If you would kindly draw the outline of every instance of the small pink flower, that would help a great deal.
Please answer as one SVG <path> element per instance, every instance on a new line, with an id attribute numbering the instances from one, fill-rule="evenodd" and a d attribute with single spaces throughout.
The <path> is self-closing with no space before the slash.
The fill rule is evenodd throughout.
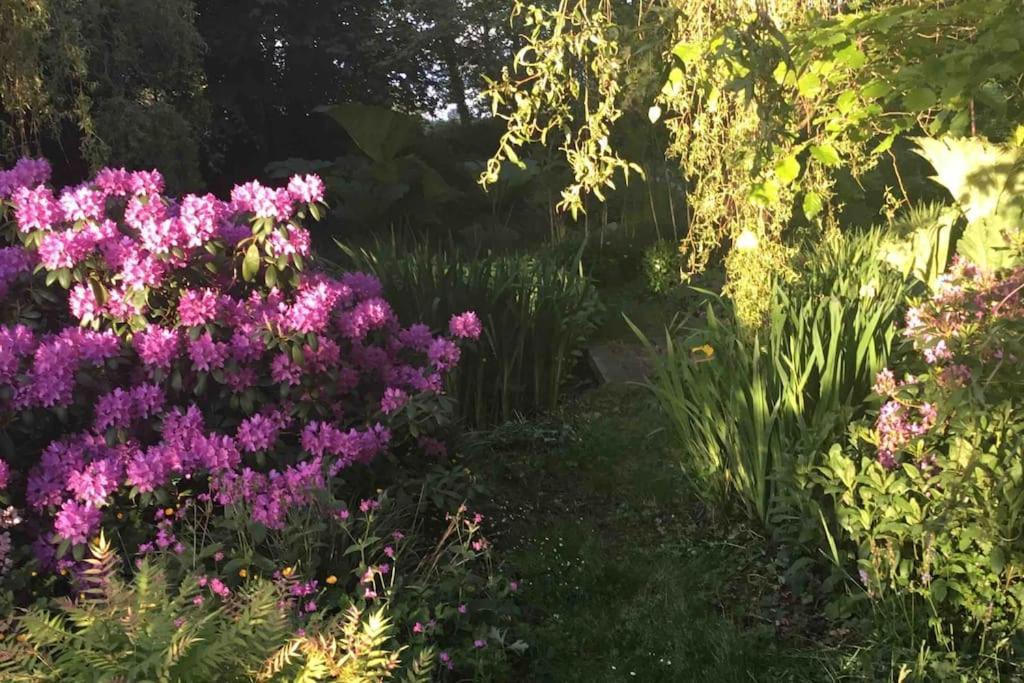
<path id="1" fill-rule="evenodd" d="M 475 312 L 469 311 L 459 315 L 453 316 L 450 321 L 449 326 L 450 333 L 455 337 L 471 339 L 478 339 L 482 332 L 482 325 Z"/>

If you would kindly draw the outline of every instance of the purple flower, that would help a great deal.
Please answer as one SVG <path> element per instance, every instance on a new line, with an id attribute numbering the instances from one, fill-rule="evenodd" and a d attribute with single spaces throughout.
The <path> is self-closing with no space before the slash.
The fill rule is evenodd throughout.
<path id="1" fill-rule="evenodd" d="M 324 194 L 324 184 L 319 176 L 313 174 L 303 176 L 297 175 L 293 176 L 289 181 L 287 188 L 292 197 L 296 201 L 307 203 L 322 202 Z"/>
<path id="2" fill-rule="evenodd" d="M 178 314 L 182 325 L 190 326 L 201 325 L 211 321 L 217 314 L 218 295 L 213 290 L 208 289 L 200 291 L 186 290 L 182 292 L 178 305 Z"/>
<path id="3" fill-rule="evenodd" d="M 50 230 L 54 225 L 63 221 L 64 217 L 62 208 L 49 188 L 40 185 L 34 189 L 22 187 L 15 191 L 11 199 L 15 208 L 15 217 L 19 231 L 26 233 L 36 230 Z"/>
<path id="4" fill-rule="evenodd" d="M 68 500 L 63 503 L 54 520 L 54 529 L 60 536 L 73 544 L 85 543 L 89 537 L 93 535 L 99 527 L 101 511 L 87 504 L 82 504 L 73 500 Z"/>
<path id="5" fill-rule="evenodd" d="M 181 336 L 177 330 L 163 328 L 156 326 L 151 326 L 146 330 L 135 334 L 133 341 L 135 349 L 143 363 L 147 366 L 158 368 L 167 369 L 178 356 L 180 349 Z"/>
<path id="6" fill-rule="evenodd" d="M 427 354 L 430 361 L 442 371 L 452 369 L 457 365 L 460 358 L 460 350 L 454 342 L 438 336 L 431 344 Z"/>
<path id="7" fill-rule="evenodd" d="M 459 338 L 478 339 L 482 331 L 482 326 L 480 321 L 475 312 L 469 311 L 459 315 L 453 316 L 449 323 L 449 330 L 452 335 Z"/>
<path id="8" fill-rule="evenodd" d="M 209 372 L 223 367 L 229 355 L 229 344 L 222 342 L 215 342 L 209 332 L 205 332 L 200 337 L 189 343 L 188 353 L 194 368 L 198 371 Z"/>
<path id="9" fill-rule="evenodd" d="M 405 391 L 392 387 L 388 387 L 385 391 L 382 399 L 380 405 L 382 411 L 389 414 L 398 411 L 408 402 L 409 398 Z"/>

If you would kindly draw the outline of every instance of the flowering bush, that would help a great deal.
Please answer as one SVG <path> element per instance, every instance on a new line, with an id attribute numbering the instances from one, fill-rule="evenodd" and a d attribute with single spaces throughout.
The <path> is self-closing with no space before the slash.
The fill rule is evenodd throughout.
<path id="1" fill-rule="evenodd" d="M 992 274 L 959 261 L 940 281 L 931 298 L 908 311 L 904 333 L 917 353 L 914 372 L 901 379 L 890 369 L 879 373 L 875 390 L 887 398 L 873 425 L 860 429 L 861 444 L 870 444 L 871 451 L 857 462 L 834 447 L 820 481 L 834 502 L 839 525 L 855 544 L 860 577 L 871 597 L 922 600 L 934 640 L 944 645 L 957 645 L 964 638 L 993 651 L 1021 651 L 1020 631 L 1024 624 L 1024 542 L 1021 535 L 1021 513 L 1024 500 L 1024 367 L 1024 268 Z"/>
<path id="2" fill-rule="evenodd" d="M 461 354 L 455 339 L 479 336 L 480 324 L 470 312 L 452 319 L 451 336 L 436 336 L 424 325 L 401 326 L 374 277 L 354 272 L 333 278 L 311 268 L 310 235 L 303 222 L 321 216 L 323 185 L 317 176 L 294 176 L 285 187 L 271 188 L 253 182 L 235 187 L 228 202 L 209 196 L 165 197 L 160 173 L 104 169 L 85 184 L 56 191 L 45 184 L 50 169 L 44 160 L 24 160 L 0 176 L 0 211 L 14 217 L 2 230 L 9 245 L 0 250 L 0 492 L 9 507 L 0 530 L 0 557 L 7 566 L 30 561 L 16 552 L 34 539 L 34 555 L 44 569 L 67 569 L 99 528 L 115 526 L 127 552 L 150 548 L 184 550 L 171 525 L 149 525 L 148 512 L 192 498 L 226 511 L 223 517 L 251 529 L 283 530 L 290 511 L 306 506 L 343 474 L 401 446 L 434 453 L 440 443 L 428 435 L 447 420 L 440 388 Z"/>

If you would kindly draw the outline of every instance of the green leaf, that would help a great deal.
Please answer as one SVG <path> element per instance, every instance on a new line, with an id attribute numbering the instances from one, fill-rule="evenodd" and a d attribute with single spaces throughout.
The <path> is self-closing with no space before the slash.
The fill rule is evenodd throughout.
<path id="1" fill-rule="evenodd" d="M 375 162 L 381 163 L 393 160 L 412 145 L 420 131 L 420 121 L 418 117 L 394 111 L 388 108 L 352 103 L 319 107 L 315 111 L 325 113 L 341 125 L 360 149 Z"/>
<path id="2" fill-rule="evenodd" d="M 850 45 L 836 53 L 835 58 L 838 62 L 852 69 L 859 69 L 866 63 L 867 59 L 865 55 L 856 45 L 851 43 Z"/>
<path id="3" fill-rule="evenodd" d="M 990 565 L 993 571 L 997 574 L 1001 574 L 1005 568 L 1006 562 L 1005 555 L 1002 549 L 998 547 L 994 547 L 990 556 Z"/>
<path id="4" fill-rule="evenodd" d="M 934 106 L 937 100 L 937 95 L 932 89 L 925 87 L 912 88 L 904 97 L 903 102 L 905 107 L 912 112 L 919 112 L 927 110 Z"/>
<path id="5" fill-rule="evenodd" d="M 809 192 L 804 196 L 802 207 L 804 214 L 809 220 L 812 220 L 822 212 L 823 204 L 821 197 L 817 193 Z"/>
<path id="6" fill-rule="evenodd" d="M 889 84 L 881 80 L 876 80 L 869 83 L 861 89 L 860 93 L 863 98 L 869 100 L 878 99 L 884 97 L 894 90 Z"/>
<path id="7" fill-rule="evenodd" d="M 260 253 L 256 244 L 252 244 L 246 251 L 242 265 L 242 276 L 245 281 L 251 281 L 259 270 L 260 260 Z"/>
<path id="8" fill-rule="evenodd" d="M 787 185 L 794 181 L 798 176 L 802 167 L 796 157 L 791 155 L 782 160 L 775 168 L 775 173 L 777 178 L 783 185 Z"/>
<path id="9" fill-rule="evenodd" d="M 897 135 L 893 133 L 887 136 L 872 150 L 872 155 L 884 153 L 889 150 L 894 142 Z"/>
<path id="10" fill-rule="evenodd" d="M 779 202 L 779 185 L 774 180 L 770 179 L 755 186 L 750 196 L 751 200 L 762 205 L 770 205 Z"/>
<path id="11" fill-rule="evenodd" d="M 800 77 L 797 82 L 797 87 L 801 96 L 810 99 L 817 95 L 821 89 L 821 81 L 819 76 L 815 73 L 807 72 Z"/>
<path id="12" fill-rule="evenodd" d="M 843 114 L 849 113 L 852 109 L 858 98 L 856 91 L 848 90 L 839 96 L 836 101 L 836 106 L 839 112 Z"/>
<path id="13" fill-rule="evenodd" d="M 673 48 L 672 53 L 685 64 L 689 64 L 699 58 L 702 52 L 701 47 L 694 43 L 680 42 Z"/>
<path id="14" fill-rule="evenodd" d="M 820 145 L 811 145 L 810 152 L 813 157 L 821 163 L 827 166 L 833 167 L 841 164 L 841 159 L 837 151 L 828 143 L 824 143 Z"/>

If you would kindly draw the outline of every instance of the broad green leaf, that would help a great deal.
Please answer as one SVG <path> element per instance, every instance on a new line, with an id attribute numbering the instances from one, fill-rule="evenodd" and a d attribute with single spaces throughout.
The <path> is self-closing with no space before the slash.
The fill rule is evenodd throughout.
<path id="1" fill-rule="evenodd" d="M 999 547 L 994 547 L 990 555 L 990 565 L 993 571 L 998 574 L 1001 574 L 1006 565 L 1006 561 L 1004 551 Z"/>
<path id="2" fill-rule="evenodd" d="M 852 69 L 858 69 L 864 65 L 867 60 L 865 55 L 856 45 L 851 43 L 850 45 L 836 53 L 835 57 L 836 61 Z"/>
<path id="3" fill-rule="evenodd" d="M 907 92 L 903 99 L 904 106 L 911 112 L 919 112 L 927 110 L 934 106 L 937 101 L 937 96 L 933 89 L 925 87 L 916 87 Z"/>
<path id="4" fill-rule="evenodd" d="M 805 216 L 810 220 L 812 220 L 822 212 L 823 204 L 821 197 L 817 193 L 809 192 L 804 197 L 802 206 Z"/>
<path id="5" fill-rule="evenodd" d="M 824 143 L 820 145 L 811 145 L 810 152 L 813 157 L 821 163 L 827 166 L 837 166 L 841 164 L 841 159 L 837 151 L 828 143 Z"/>
<path id="6" fill-rule="evenodd" d="M 817 95 L 821 90 L 821 81 L 819 76 L 815 73 L 808 72 L 804 74 L 798 79 L 797 84 L 798 91 L 801 96 L 810 99 Z"/>
<path id="7" fill-rule="evenodd" d="M 680 42 L 673 48 L 672 53 L 684 63 L 688 64 L 698 59 L 702 52 L 701 47 L 694 43 Z"/>
<path id="8" fill-rule="evenodd" d="M 884 97 L 894 90 L 889 84 L 881 80 L 876 80 L 869 83 L 861 89 L 861 96 L 866 99 L 871 100 Z"/>
<path id="9" fill-rule="evenodd" d="M 775 168 L 776 177 L 783 185 L 787 185 L 794 181 L 799 175 L 801 168 L 800 164 L 796 157 L 791 155 L 782 160 Z"/>
<path id="10" fill-rule="evenodd" d="M 318 107 L 316 111 L 325 113 L 341 125 L 361 150 L 374 161 L 381 163 L 391 161 L 411 146 L 420 130 L 420 120 L 416 117 L 386 108 L 355 103 Z"/>
<path id="11" fill-rule="evenodd" d="M 849 113 L 852 109 L 858 98 L 856 91 L 848 90 L 839 96 L 836 101 L 836 106 L 840 113 L 845 114 Z"/>
<path id="12" fill-rule="evenodd" d="M 258 271 L 260 263 L 260 254 L 257 246 L 254 242 L 247 250 L 244 257 L 242 265 L 242 276 L 245 281 L 251 281 Z"/>

